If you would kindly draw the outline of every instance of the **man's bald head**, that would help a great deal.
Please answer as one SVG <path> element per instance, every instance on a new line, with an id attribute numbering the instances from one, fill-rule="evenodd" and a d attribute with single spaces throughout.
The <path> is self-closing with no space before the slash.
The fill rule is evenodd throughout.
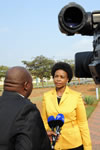
<path id="1" fill-rule="evenodd" d="M 4 86 L 4 90 L 11 91 L 15 91 L 21 94 L 26 93 L 24 92 L 29 92 L 29 89 L 31 92 L 31 89 L 28 88 L 33 88 L 26 85 L 28 84 L 32 84 L 32 78 L 29 72 L 23 67 L 19 66 L 14 66 L 16 67 L 13 67 L 9 69 L 8 70 L 5 77 Z M 25 97 L 28 93 L 26 95 L 24 94 Z"/>

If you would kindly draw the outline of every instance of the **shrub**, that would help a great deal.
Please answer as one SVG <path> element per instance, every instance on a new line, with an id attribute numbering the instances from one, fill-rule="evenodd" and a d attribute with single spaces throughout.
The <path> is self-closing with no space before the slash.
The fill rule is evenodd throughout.
<path id="1" fill-rule="evenodd" d="M 91 105 L 95 103 L 96 99 L 95 97 L 89 96 L 85 96 L 84 101 L 87 103 L 85 104 Z"/>

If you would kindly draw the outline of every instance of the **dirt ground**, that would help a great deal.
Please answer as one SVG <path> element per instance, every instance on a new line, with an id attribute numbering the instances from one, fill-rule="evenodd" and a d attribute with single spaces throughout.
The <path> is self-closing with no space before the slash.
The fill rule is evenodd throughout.
<path id="1" fill-rule="evenodd" d="M 82 94 L 83 95 L 96 96 L 96 85 L 94 84 L 84 84 L 80 85 L 76 85 L 70 86 L 71 89 L 81 92 Z M 30 98 L 30 99 L 34 97 L 38 97 L 43 96 L 43 93 L 52 89 L 53 88 L 42 88 L 38 89 L 33 89 L 32 93 L 29 98 Z M 41 101 L 34 101 L 34 102 L 37 106 L 41 113 L 42 108 L 41 103 Z"/>

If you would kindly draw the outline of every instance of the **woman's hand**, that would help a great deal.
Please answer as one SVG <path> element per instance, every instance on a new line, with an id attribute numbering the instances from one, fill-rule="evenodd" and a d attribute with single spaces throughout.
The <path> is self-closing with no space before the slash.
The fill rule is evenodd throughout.
<path id="1" fill-rule="evenodd" d="M 52 142 L 52 136 L 57 136 L 57 134 L 53 131 L 47 131 L 47 134 L 49 138 L 50 142 Z"/>

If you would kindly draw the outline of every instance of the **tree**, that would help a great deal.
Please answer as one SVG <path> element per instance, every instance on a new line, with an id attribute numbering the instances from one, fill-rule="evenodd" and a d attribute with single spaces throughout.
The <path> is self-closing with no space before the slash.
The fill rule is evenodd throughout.
<path id="1" fill-rule="evenodd" d="M 0 66 L 0 78 L 3 77 L 5 77 L 6 72 L 8 69 L 8 67 L 6 66 L 2 66 L 4 65 Z"/>
<path id="2" fill-rule="evenodd" d="M 75 66 L 74 63 L 74 60 L 63 59 L 63 61 L 71 65 L 71 67 L 74 75 Z"/>
<path id="3" fill-rule="evenodd" d="M 74 60 L 63 59 L 65 60 L 63 61 L 71 65 L 73 73 L 74 77 L 75 75 L 75 64 Z M 80 85 L 80 78 L 78 78 L 78 82 Z"/>
<path id="4" fill-rule="evenodd" d="M 51 69 L 55 62 L 53 59 L 48 59 L 50 58 L 45 57 L 42 55 L 35 57 L 33 60 L 28 62 L 29 61 L 23 61 L 21 62 L 25 64 L 27 69 L 30 71 L 33 76 L 38 77 L 41 79 L 42 85 L 43 87 L 43 78 L 45 78 L 50 79 L 51 73 Z"/>

